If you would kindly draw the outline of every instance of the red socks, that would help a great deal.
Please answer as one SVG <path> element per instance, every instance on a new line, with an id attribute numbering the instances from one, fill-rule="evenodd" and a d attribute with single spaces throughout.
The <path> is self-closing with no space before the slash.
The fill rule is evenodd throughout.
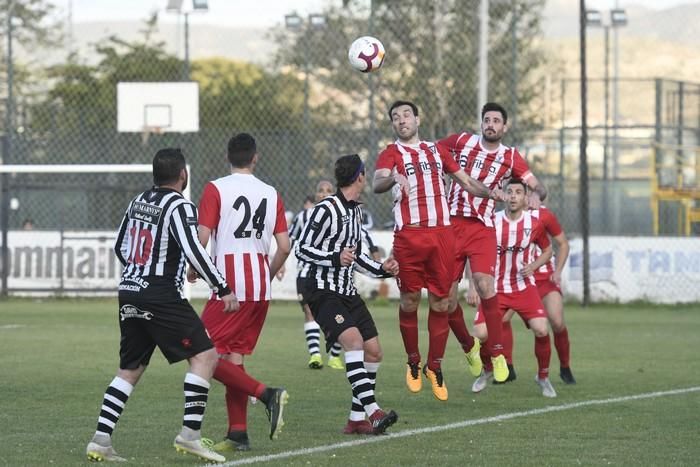
<path id="1" fill-rule="evenodd" d="M 449 328 L 448 312 L 438 312 L 430 309 L 428 318 L 429 344 L 428 360 L 427 364 L 429 369 L 434 370 L 441 368 L 441 362 L 444 356 L 448 336 L 450 327 Z"/>
<path id="2" fill-rule="evenodd" d="M 465 353 L 470 351 L 474 344 L 474 338 L 469 333 L 465 323 L 462 306 L 458 303 L 456 309 L 452 312 L 448 314 L 448 320 L 449 326 L 462 347 Z"/>
<path id="3" fill-rule="evenodd" d="M 497 295 L 494 295 L 493 297 L 481 300 L 481 308 L 484 314 L 487 328 L 488 336 L 487 342 L 489 343 L 491 356 L 494 357 L 503 354 L 502 329 L 502 315 L 499 309 Z"/>
<path id="4" fill-rule="evenodd" d="M 539 337 L 535 337 L 535 354 L 538 364 L 538 378 L 543 379 L 548 377 L 549 371 L 549 366 L 551 355 L 551 348 L 549 335 Z"/>
<path id="5" fill-rule="evenodd" d="M 570 365 L 570 346 L 568 334 L 568 329 L 565 327 L 563 330 L 557 333 L 554 333 L 554 343 L 560 362 L 560 366 L 567 369 Z"/>
<path id="6" fill-rule="evenodd" d="M 512 356 L 513 354 L 513 333 L 510 321 L 504 321 L 502 324 L 502 331 L 503 353 L 508 364 L 513 364 Z"/>
<path id="7" fill-rule="evenodd" d="M 401 307 L 399 310 L 399 321 L 400 329 L 406 353 L 408 357 L 408 362 L 413 363 L 419 363 L 421 359 L 418 343 L 418 315 L 417 310 L 413 312 L 405 312 Z"/>
<path id="8" fill-rule="evenodd" d="M 213 375 L 215 379 L 225 385 L 226 387 L 245 394 L 246 396 L 251 395 L 259 399 L 266 386 L 246 373 L 243 365 L 237 365 L 229 361 L 219 358 L 217 366 Z"/>

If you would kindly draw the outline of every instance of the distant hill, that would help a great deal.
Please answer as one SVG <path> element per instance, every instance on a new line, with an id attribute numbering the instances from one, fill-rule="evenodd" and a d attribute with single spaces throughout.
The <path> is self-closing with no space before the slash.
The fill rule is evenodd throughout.
<path id="1" fill-rule="evenodd" d="M 692 46 L 700 46 L 700 33 L 697 26 L 700 22 L 700 2 L 696 2 L 660 10 L 655 10 L 633 5 L 625 9 L 628 17 L 628 24 L 620 30 L 620 35 L 627 37 L 640 37 L 682 44 Z M 549 0 L 545 8 L 544 34 L 550 38 L 563 38 L 576 37 L 578 33 L 578 9 L 573 0 Z"/>

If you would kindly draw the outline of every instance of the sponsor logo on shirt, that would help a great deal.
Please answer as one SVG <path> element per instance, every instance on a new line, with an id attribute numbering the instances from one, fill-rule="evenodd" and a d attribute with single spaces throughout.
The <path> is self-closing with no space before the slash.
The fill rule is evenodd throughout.
<path id="1" fill-rule="evenodd" d="M 344 321 L 344 317 L 342 315 L 338 314 L 336 315 L 335 316 L 335 320 L 337 324 L 342 324 Z"/>
<path id="2" fill-rule="evenodd" d="M 139 202 L 134 202 L 131 209 L 130 216 L 133 219 L 141 221 L 149 224 L 158 225 L 162 213 L 162 208 L 145 203 Z"/>

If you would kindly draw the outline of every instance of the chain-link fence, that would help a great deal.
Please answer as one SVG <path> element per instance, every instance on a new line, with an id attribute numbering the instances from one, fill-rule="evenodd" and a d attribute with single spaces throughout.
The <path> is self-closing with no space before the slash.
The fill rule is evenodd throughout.
<path id="1" fill-rule="evenodd" d="M 153 18 L 138 39 L 106 38 L 94 46 L 89 62 L 76 54 L 59 63 L 47 66 L 19 63 L 3 71 L 16 90 L 2 109 L 3 164 L 148 164 L 156 150 L 167 145 L 182 147 L 192 167 L 192 198 L 196 202 L 206 181 L 227 174 L 226 141 L 238 131 L 255 135 L 262 156 L 255 175 L 279 188 L 289 210 L 297 212 L 320 178 L 332 178 L 333 161 L 341 154 L 360 152 L 372 169 L 377 154 L 393 137 L 385 110 L 397 98 L 414 100 L 421 109 L 421 137 L 435 139 L 457 131 L 478 129 L 480 0 L 352 1 L 331 3 L 324 9 L 322 23 L 299 17 L 295 28 L 276 27 L 267 32 L 276 53 L 256 64 L 221 58 L 197 58 L 186 64 L 153 37 L 159 23 Z M 691 82 L 601 77 L 596 71 L 588 82 L 590 209 L 592 235 L 686 235 L 689 229 L 676 218 L 696 209 L 695 198 L 654 201 L 659 187 L 667 187 L 666 174 L 684 172 L 685 190 L 698 193 L 697 165 L 678 161 L 680 152 L 700 145 L 699 86 Z M 489 10 L 488 99 L 503 103 L 509 111 L 510 130 L 504 143 L 518 146 L 550 191 L 549 206 L 557 212 L 566 230 L 574 237 L 580 231 L 579 192 L 580 87 L 575 71 L 562 66 L 541 43 L 545 0 L 491 1 Z M 148 174 L 16 174 L 3 176 L 3 198 L 9 230 L 20 229 L 28 218 L 37 230 L 114 230 L 129 198 L 150 184 Z M 116 129 L 116 84 L 125 81 L 140 82 L 179 81 L 186 74 L 199 84 L 199 132 L 152 134 L 118 133 Z M 383 70 L 366 76 L 347 66 L 347 47 L 355 37 L 367 34 L 379 37 L 388 51 Z M 364 199 L 377 227 L 391 225 L 391 197 L 374 195 L 369 188 Z M 690 233 L 697 236 L 698 226 L 691 222 Z"/>

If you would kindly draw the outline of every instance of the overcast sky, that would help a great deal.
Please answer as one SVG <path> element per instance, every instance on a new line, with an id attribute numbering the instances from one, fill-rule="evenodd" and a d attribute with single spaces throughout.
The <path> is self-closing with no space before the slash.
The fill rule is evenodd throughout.
<path id="1" fill-rule="evenodd" d="M 341 4 L 342 0 L 208 0 L 209 12 L 190 16 L 192 23 L 211 24 L 234 27 L 251 26 L 271 26 L 282 22 L 284 15 L 295 10 L 302 15 L 321 11 L 326 4 Z M 68 12 L 68 5 L 72 2 L 73 22 L 113 21 L 124 20 L 140 20 L 146 18 L 151 10 L 164 10 L 168 0 L 52 0 L 62 12 Z M 616 6 L 625 7 L 634 4 L 657 9 L 666 8 L 685 3 L 700 3 L 700 0 L 587 0 L 587 8 L 608 9 Z M 572 4 L 572 8 L 577 8 L 578 0 L 550 0 L 560 4 L 564 2 Z M 165 22 L 176 21 L 175 15 L 163 14 L 160 19 Z M 183 0 L 187 3 L 191 0 Z"/>

